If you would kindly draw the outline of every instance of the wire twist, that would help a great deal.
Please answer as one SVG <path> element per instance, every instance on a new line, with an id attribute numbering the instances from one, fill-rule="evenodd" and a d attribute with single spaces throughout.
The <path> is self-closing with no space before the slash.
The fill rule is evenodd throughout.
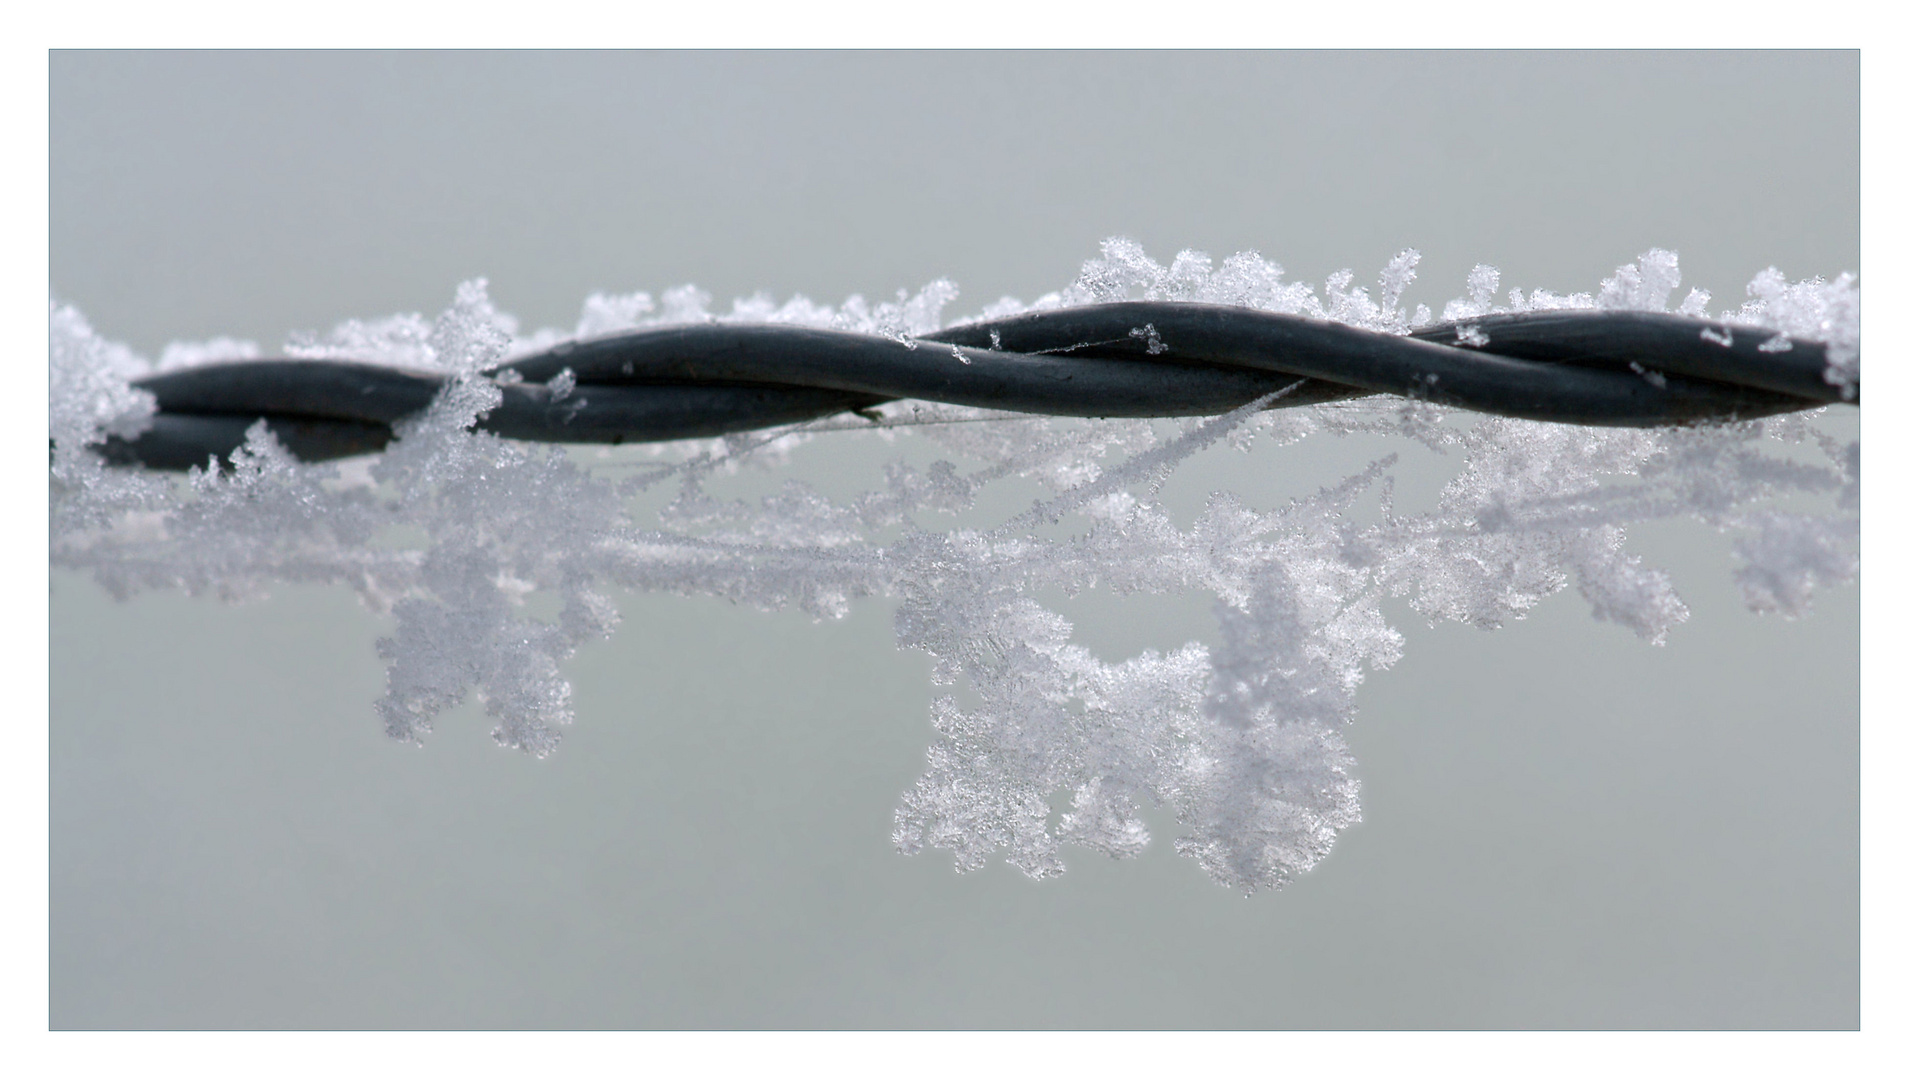
<path id="1" fill-rule="evenodd" d="M 650 328 L 565 344 L 488 368 L 504 399 L 476 425 L 501 436 L 532 441 L 615 444 L 703 437 L 801 422 L 906 398 L 1037 414 L 1089 417 L 1170 417 L 1218 414 L 1304 380 L 1268 407 L 1282 408 L 1385 393 L 1499 415 L 1586 425 L 1650 427 L 1753 418 L 1840 402 L 1858 405 L 1857 386 L 1832 386 L 1826 346 L 1760 329 L 1665 313 L 1567 310 L 1496 314 L 1394 335 L 1316 319 L 1215 304 L 1124 302 L 1046 311 L 962 325 L 918 337 L 888 336 L 778 324 L 709 323 Z M 134 439 L 110 438 L 102 449 L 109 462 L 179 470 L 229 456 L 259 419 L 301 460 L 318 461 L 383 450 L 395 424 L 426 409 L 447 382 L 443 375 L 353 361 L 273 359 L 218 363 L 136 379 L 158 401 L 152 427 Z"/>

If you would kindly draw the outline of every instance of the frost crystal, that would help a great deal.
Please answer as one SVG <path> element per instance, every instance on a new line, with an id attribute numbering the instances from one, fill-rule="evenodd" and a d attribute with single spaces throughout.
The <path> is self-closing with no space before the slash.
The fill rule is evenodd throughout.
<path id="1" fill-rule="evenodd" d="M 1180 824 L 1174 848 L 1240 891 L 1278 887 L 1318 862 L 1359 814 L 1359 785 L 1344 736 L 1364 673 L 1394 664 L 1405 641 L 1379 609 L 1385 597 L 1403 597 L 1420 616 L 1492 629 L 1522 617 L 1544 598 L 1574 585 L 1597 615 L 1657 644 L 1690 615 L 1665 576 L 1624 549 L 1627 526 L 1690 515 L 1736 536 L 1737 581 L 1751 609 L 1800 616 L 1814 593 L 1857 573 L 1858 447 L 1818 432 L 1807 415 L 1692 429 L 1595 429 L 1451 414 L 1423 403 L 1384 398 L 1265 412 L 1266 398 L 1223 416 L 1183 422 L 1050 420 L 908 401 L 880 407 L 877 425 L 860 418 L 621 451 L 636 476 L 591 474 L 559 448 L 512 443 L 472 428 L 501 398 L 485 366 L 574 336 L 551 329 L 523 335 L 476 281 L 460 286 L 445 313 L 348 322 L 325 334 L 295 334 L 284 353 L 423 367 L 449 376 L 443 393 L 374 460 L 301 465 L 259 424 L 227 468 L 196 469 L 182 480 L 105 466 L 94 450 L 107 435 L 137 433 L 154 406 L 127 383 L 152 365 L 97 336 L 72 307 L 51 309 L 52 561 L 89 570 L 117 596 L 167 586 L 246 599 L 286 581 L 347 584 L 396 625 L 377 647 L 390 667 L 378 712 L 394 739 L 421 741 L 441 711 L 475 694 L 494 718 L 497 742 L 543 756 L 573 717 L 562 665 L 580 643 L 616 627 L 609 587 L 697 594 L 838 618 L 861 596 L 896 597 L 898 643 L 928 653 L 937 685 L 925 771 L 895 812 L 894 841 L 903 852 L 945 847 L 964 871 L 998 856 L 1035 878 L 1062 873 L 1064 844 L 1124 859 L 1150 844 L 1146 808 L 1165 808 Z M 1073 283 L 1028 305 L 1004 298 L 986 316 L 1129 298 L 1192 300 L 1331 318 L 1394 334 L 1431 321 L 1430 306 L 1403 307 L 1420 255 L 1404 251 L 1379 274 L 1376 299 L 1345 270 L 1325 279 L 1324 296 L 1255 253 L 1154 261 L 1133 241 L 1109 240 Z M 1287 506 L 1264 508 L 1216 491 L 1194 521 L 1175 521 L 1156 496 L 1179 463 L 1223 441 L 1240 450 L 1350 432 L 1389 434 L 1463 463 L 1432 509 L 1402 515 L 1390 497 L 1395 454 Z M 724 316 L 694 287 L 586 299 L 576 336 L 682 322 L 766 320 L 912 338 L 938 329 L 957 289 L 941 280 L 887 302 L 738 299 Z M 1071 623 L 1034 597 L 1089 589 L 1212 596 L 1219 636 L 1108 662 L 1075 640 Z M 891 460 L 882 486 L 837 500 L 793 479 L 753 502 L 719 497 L 720 478 L 743 466 L 774 467 L 820 431 L 916 446 L 926 439 L 967 462 Z M 1856 382 L 1858 295 L 1852 278 L 1792 284 L 1768 270 L 1728 321 L 1831 342 L 1834 378 Z M 1563 307 L 1667 310 L 1680 278 L 1675 254 L 1652 250 L 1605 281 L 1596 296 L 1501 288 L 1497 270 L 1477 266 L 1446 318 Z M 1048 493 L 1007 521 L 980 521 L 977 500 L 992 484 L 1032 480 Z M 255 345 L 224 340 L 168 348 L 161 369 L 256 353 Z M 655 521 L 639 521 L 632 497 L 674 490 Z M 1783 497 L 1827 500 L 1836 510 L 1812 515 L 1769 505 Z M 585 394 L 568 371 L 550 383 L 553 401 Z M 1171 352 L 1153 326 L 1133 328 L 1150 352 Z M 1677 310 L 1702 312 L 1710 294 L 1694 289 Z"/>
<path id="2" fill-rule="evenodd" d="M 1758 274 L 1747 288 L 1751 299 L 1736 311 L 1725 315 L 1729 320 L 1778 330 L 1781 335 L 1764 344 L 1764 349 L 1780 342 L 1779 348 L 1787 348 L 1789 336 L 1827 342 L 1830 370 L 1824 380 L 1841 388 L 1845 398 L 1853 397 L 1859 378 L 1860 296 L 1852 274 L 1843 273 L 1831 282 L 1818 277 L 1790 285 L 1781 272 L 1772 267 Z"/>

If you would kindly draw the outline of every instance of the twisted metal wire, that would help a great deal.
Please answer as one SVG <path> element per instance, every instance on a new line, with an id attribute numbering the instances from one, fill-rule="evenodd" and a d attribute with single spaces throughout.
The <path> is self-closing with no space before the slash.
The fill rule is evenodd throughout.
<path id="1" fill-rule="evenodd" d="M 650 328 L 564 344 L 487 369 L 502 389 L 503 402 L 477 422 L 480 429 L 523 440 L 610 444 L 702 437 L 807 421 L 907 398 L 1027 413 L 1088 417 L 1174 417 L 1222 413 L 1291 386 L 1271 407 L 1291 407 L 1372 394 L 1392 394 L 1486 413 L 1575 424 L 1648 427 L 1753 418 L 1858 399 L 1824 379 L 1830 365 L 1822 342 L 1777 340 L 1778 332 L 1664 313 L 1567 310 L 1490 315 L 1394 335 L 1321 320 L 1208 303 L 1124 302 L 1031 313 L 962 325 L 919 337 L 892 337 L 788 325 L 711 323 Z M 260 418 L 299 459 L 317 461 L 382 450 L 393 436 L 393 424 L 426 408 L 446 383 L 443 375 L 351 361 L 275 359 L 220 363 L 149 376 L 133 383 L 158 399 L 152 427 L 135 439 L 110 438 L 103 452 L 114 463 L 178 470 L 228 456 Z"/>

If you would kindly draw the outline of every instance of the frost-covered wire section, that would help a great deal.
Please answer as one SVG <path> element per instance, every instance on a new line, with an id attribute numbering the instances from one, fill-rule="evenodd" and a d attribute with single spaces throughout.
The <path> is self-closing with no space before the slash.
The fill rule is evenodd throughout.
<path id="1" fill-rule="evenodd" d="M 1751 418 L 1858 398 L 1856 343 L 1835 335 L 1855 319 L 1853 287 L 1842 281 L 1813 304 L 1769 274 L 1755 281 L 1750 315 L 1727 321 L 1701 318 L 1704 296 L 1691 292 L 1677 313 L 1665 310 L 1676 267 L 1657 251 L 1608 282 L 1600 300 L 1513 291 L 1509 307 L 1492 308 L 1496 271 L 1474 270 L 1470 298 L 1446 305 L 1444 321 L 1429 325 L 1403 317 L 1397 300 L 1415 265 L 1409 251 L 1386 269 L 1377 306 L 1342 274 L 1328 280 L 1329 307 L 1308 292 L 1279 288 L 1276 267 L 1237 256 L 1217 272 L 1189 259 L 1144 275 L 1145 257 L 1114 243 L 1076 292 L 1019 312 L 997 304 L 987 318 L 936 328 L 923 301 L 948 295 L 943 285 L 875 314 L 855 304 L 829 314 L 808 306 L 740 305 L 729 319 L 696 318 L 678 297 L 657 320 L 601 334 L 581 335 L 610 323 L 603 310 L 642 310 L 642 304 L 594 299 L 579 334 L 484 368 L 501 393 L 476 426 L 511 438 L 551 442 L 665 441 L 772 427 L 909 399 L 1049 415 L 1096 417 L 1168 417 L 1221 414 L 1300 379 L 1274 406 L 1290 408 L 1370 394 L 1388 394 L 1501 415 L 1593 425 L 1646 426 Z M 446 384 L 429 336 L 417 324 L 384 323 L 385 344 L 364 324 L 347 324 L 330 343 L 297 342 L 289 359 L 234 358 L 146 375 L 133 384 L 153 395 L 157 410 L 137 436 L 108 438 L 108 459 L 181 470 L 233 452 L 260 418 L 298 458 L 324 460 L 382 449 L 397 422 L 422 412 Z"/>
<path id="2" fill-rule="evenodd" d="M 1175 421 L 1050 419 L 819 384 L 796 390 L 858 397 L 794 424 L 617 450 L 613 468 L 592 470 L 561 448 L 504 438 L 483 428 L 527 382 L 557 411 L 604 391 L 586 345 L 607 335 L 748 326 L 849 332 L 964 369 L 1007 354 L 1141 365 L 1226 335 L 1207 320 L 1214 304 L 1457 354 L 1498 346 L 1500 358 L 1617 375 L 1637 386 L 1720 379 L 1681 368 L 1757 352 L 1744 366 L 1783 379 L 1784 356 L 1818 348 L 1829 401 L 1859 388 L 1855 284 L 1759 275 L 1744 306 L 1701 326 L 1726 342 L 1659 367 L 1580 363 L 1589 346 L 1523 331 L 1558 313 L 1659 333 L 1665 319 L 1703 316 L 1709 295 L 1694 289 L 1677 304 L 1675 256 L 1652 251 L 1589 294 L 1499 293 L 1498 273 L 1482 266 L 1440 315 L 1403 302 L 1418 256 L 1405 253 L 1381 273 L 1377 297 L 1336 273 L 1320 295 L 1254 254 L 1157 262 L 1116 240 L 1067 289 L 1028 305 L 1002 300 L 966 323 L 941 319 L 955 290 L 944 281 L 888 304 L 743 301 L 719 318 L 696 291 L 590 297 L 577 331 L 524 334 L 471 282 L 437 319 L 403 316 L 295 338 L 286 351 L 331 379 L 322 392 L 349 399 L 365 377 L 388 391 L 380 455 L 305 463 L 287 448 L 297 432 L 240 413 L 241 439 L 223 467 L 209 460 L 180 477 L 107 463 L 155 421 L 153 379 L 260 355 L 248 342 L 169 347 L 156 366 L 99 337 L 71 307 L 52 310 L 52 561 L 88 571 L 118 596 L 161 587 L 247 598 L 285 581 L 348 584 L 395 626 L 378 648 L 390 667 L 378 711 L 393 738 L 421 742 L 438 713 L 474 695 L 492 715 L 499 744 L 547 755 L 573 715 L 561 666 L 580 643 L 614 630 L 613 589 L 699 594 L 836 618 L 860 597 L 895 597 L 897 642 L 930 654 L 937 685 L 926 770 L 896 810 L 894 841 L 903 852 L 946 847 L 963 870 L 1000 857 L 1036 878 L 1060 872 L 1064 844 L 1125 858 L 1150 843 L 1143 808 L 1166 807 L 1180 824 L 1175 847 L 1239 890 L 1277 887 L 1317 862 L 1360 811 L 1346 732 L 1363 677 L 1398 660 L 1404 639 L 1379 606 L 1397 596 L 1425 617 L 1496 629 L 1573 584 L 1597 614 L 1656 644 L 1689 615 L 1667 578 L 1624 549 L 1627 526 L 1692 515 L 1734 536 L 1738 585 L 1751 608 L 1793 616 L 1857 571 L 1858 443 L 1834 437 L 1807 411 L 1699 425 L 1584 427 L 1449 410 L 1432 393 L 1379 398 L 1284 367 L 1230 386 L 1224 408 Z M 1193 520 L 1175 520 L 1157 496 L 1179 464 L 1223 444 L 1265 455 L 1312 437 L 1377 432 L 1463 463 L 1432 508 L 1406 513 L 1392 499 L 1394 454 L 1286 506 L 1258 507 L 1216 491 Z M 1211 596 L 1219 633 L 1113 661 L 1095 655 L 1039 596 L 1086 589 Z M 878 487 L 832 499 L 795 478 L 760 500 L 723 498 L 722 477 L 741 468 L 776 467 L 817 432 L 868 440 L 893 456 Z M 1018 479 L 1046 492 L 1016 515 L 987 519 L 980 497 Z M 1111 309 L 1120 334 L 1082 348 L 1082 331 Z M 924 464 L 901 452 L 926 443 L 948 455 Z M 1576 349 L 1570 364 L 1515 350 Z M 549 617 L 532 616 L 534 594 L 555 596 Z M 1073 349 L 1042 353 L 1043 334 Z M 1743 393 L 1787 394 L 1749 381 Z"/>

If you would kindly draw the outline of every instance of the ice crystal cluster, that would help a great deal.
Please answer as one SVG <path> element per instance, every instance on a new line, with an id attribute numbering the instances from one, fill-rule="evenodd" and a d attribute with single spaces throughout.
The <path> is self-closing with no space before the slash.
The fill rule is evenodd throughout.
<path id="1" fill-rule="evenodd" d="M 838 618 L 860 597 L 894 597 L 898 644 L 928 653 L 938 685 L 924 775 L 900 797 L 893 838 L 903 852 L 946 847 L 963 870 L 998 856 L 1035 878 L 1062 872 L 1062 844 L 1131 857 L 1151 841 L 1140 808 L 1166 806 L 1182 826 L 1174 845 L 1222 883 L 1244 891 L 1277 887 L 1317 863 L 1361 810 L 1344 734 L 1364 672 L 1396 662 L 1403 642 L 1379 603 L 1400 596 L 1425 617 L 1495 629 L 1573 583 L 1596 613 L 1657 644 L 1688 614 L 1666 577 L 1624 549 L 1626 525 L 1690 515 L 1735 535 L 1740 590 L 1752 609 L 1798 616 L 1817 590 L 1857 573 L 1858 445 L 1820 432 L 1809 413 L 1751 423 L 1659 430 L 1599 429 L 1457 414 L 1398 399 L 1370 399 L 1291 410 L 1255 409 L 1186 422 L 1046 420 L 904 401 L 883 407 L 883 422 L 847 417 L 779 430 L 619 451 L 641 464 L 614 476 L 559 448 L 514 443 L 471 428 L 500 395 L 481 369 L 506 356 L 628 327 L 708 320 L 781 321 L 906 336 L 938 329 L 956 288 L 944 280 L 888 303 L 739 300 L 723 315 L 696 289 L 589 297 L 576 331 L 523 334 L 469 282 L 439 317 L 400 316 L 292 338 L 284 354 L 382 361 L 449 374 L 447 390 L 378 457 L 317 466 L 295 462 L 259 424 L 229 470 L 199 469 L 182 478 L 106 466 L 91 449 L 110 433 L 137 432 L 153 404 L 127 382 L 145 371 L 258 353 L 255 345 L 227 340 L 169 347 L 156 365 L 102 338 L 69 306 L 51 310 L 51 560 L 88 571 L 117 596 L 163 587 L 254 598 L 281 581 L 347 584 L 395 627 L 378 645 L 389 674 L 377 711 L 394 739 L 421 741 L 437 714 L 475 694 L 495 720 L 498 743 L 544 756 L 573 717 L 561 664 L 584 641 L 615 629 L 614 589 L 718 595 L 746 605 Z M 1130 298 L 1196 300 L 1312 315 L 1397 334 L 1434 320 L 1432 308 L 1402 302 L 1420 257 L 1408 250 L 1380 273 L 1376 296 L 1340 271 L 1318 291 L 1250 251 L 1219 262 L 1189 251 L 1163 266 L 1130 241 L 1110 240 L 1069 287 L 1029 304 L 1003 299 L 982 316 Z M 1308 437 L 1377 431 L 1463 462 L 1430 511 L 1401 513 L 1391 498 L 1392 455 L 1308 497 L 1270 508 L 1214 491 L 1195 520 L 1175 521 L 1157 495 L 1176 465 L 1213 446 L 1301 455 Z M 1085 589 L 1212 596 L 1218 637 L 1108 663 L 1075 640 L 1069 621 L 1033 597 Z M 718 496 L 719 478 L 744 466 L 781 467 L 800 440 L 871 427 L 893 449 L 926 438 L 966 463 L 889 461 L 882 487 L 829 499 L 797 478 L 753 502 Z M 1709 293 L 1679 296 L 1676 255 L 1652 250 L 1591 293 L 1499 292 L 1499 272 L 1481 265 L 1438 319 L 1564 306 L 1706 312 Z M 1790 283 L 1772 269 L 1750 283 L 1747 303 L 1721 318 L 1831 342 L 1836 376 L 1854 382 L 1859 294 L 1851 278 Z M 979 495 L 1010 478 L 1033 479 L 1048 493 L 1008 520 L 976 521 Z M 1775 500 L 1797 495 L 1829 512 L 1787 512 Z M 559 598 L 540 619 L 523 602 L 534 592 Z"/>

